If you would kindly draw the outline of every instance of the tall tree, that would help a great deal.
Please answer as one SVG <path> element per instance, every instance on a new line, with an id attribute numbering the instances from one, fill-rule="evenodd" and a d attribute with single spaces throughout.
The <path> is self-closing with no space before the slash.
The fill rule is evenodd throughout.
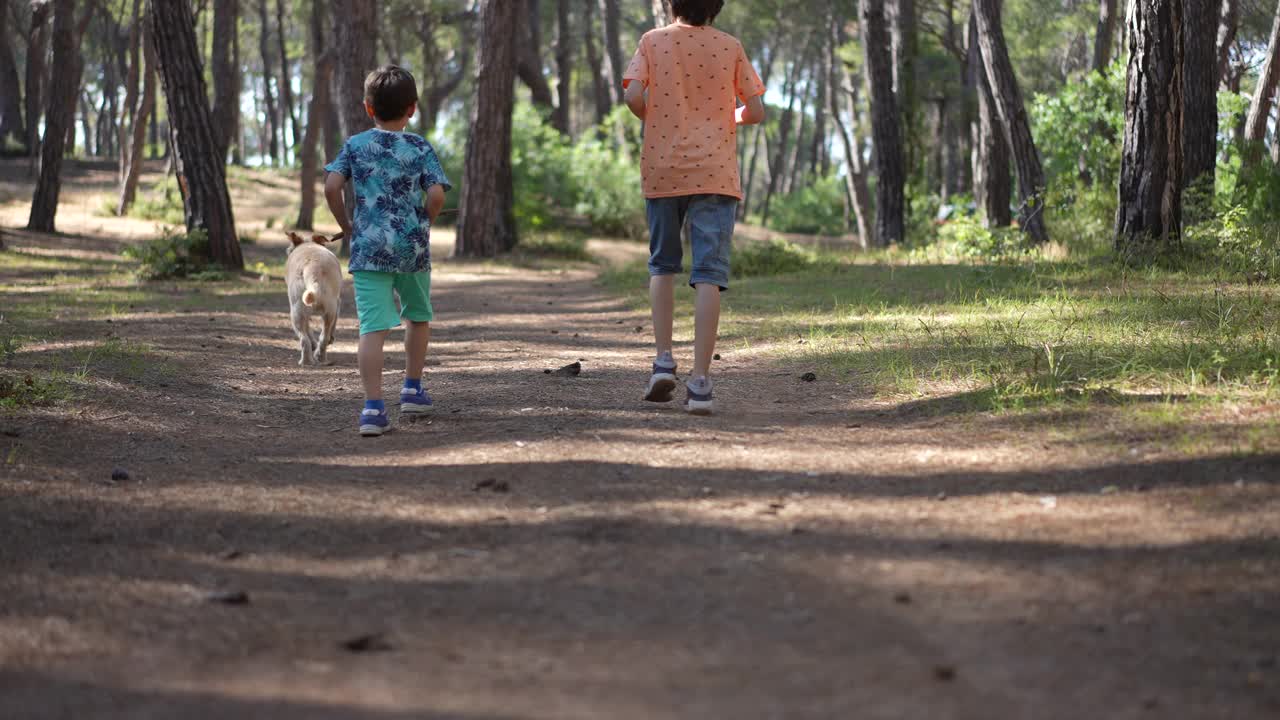
<path id="1" fill-rule="evenodd" d="M 213 21 L 211 71 L 214 91 L 213 110 L 215 140 L 219 149 L 218 156 L 225 159 L 229 150 L 236 164 L 243 162 L 240 133 L 241 112 L 240 107 L 241 74 L 237 49 L 238 44 L 239 0 L 217 0 L 213 5 Z"/>
<path id="2" fill-rule="evenodd" d="M 902 134 L 900 106 L 893 87 L 893 59 L 889 29 L 885 12 L 884 0 L 861 0 L 863 43 L 870 96 L 872 133 L 877 183 L 876 225 L 875 240 L 880 247 L 902 242 L 905 238 L 905 193 L 906 171 Z"/>
<path id="3" fill-rule="evenodd" d="M 1043 216 L 1044 208 L 1043 195 L 1046 187 L 1044 171 L 1034 142 L 1021 92 L 1009 56 L 1002 25 L 1000 0 L 974 0 L 973 10 L 977 20 L 979 42 L 985 71 L 996 101 L 998 112 L 1008 134 L 1018 180 L 1018 187 L 1021 204 L 1019 213 L 1020 227 L 1026 235 L 1036 242 L 1045 242 L 1048 238 Z"/>
<path id="4" fill-rule="evenodd" d="M 1280 3 L 1278 3 L 1274 18 L 1264 64 L 1247 115 L 1244 136 L 1247 146 L 1243 161 L 1250 164 L 1256 163 L 1261 155 L 1261 144 L 1266 134 L 1277 85 L 1280 81 Z"/>
<path id="5" fill-rule="evenodd" d="M 187 0 L 150 0 L 149 33 L 154 47 L 163 89 L 166 97 L 175 170 L 184 202 L 184 217 L 188 232 L 199 230 L 207 232 L 209 259 L 227 269 L 243 269 L 243 259 L 236 231 L 225 178 L 225 163 L 219 154 L 219 146 L 215 138 L 199 48 L 196 37 L 191 6 Z"/>
<path id="6" fill-rule="evenodd" d="M 540 0 L 524 0 L 528 14 L 527 21 L 523 23 L 517 57 L 517 74 L 521 81 L 529 88 L 533 104 L 547 111 L 552 110 L 554 104 L 552 92 L 544 74 L 541 56 L 542 48 L 541 17 Z"/>
<path id="7" fill-rule="evenodd" d="M 888 0 L 890 37 L 893 60 L 893 87 L 900 110 L 900 117 L 904 127 L 904 155 L 908 173 L 917 168 L 920 153 L 916 150 L 925 146 L 921 136 L 920 101 L 918 92 L 917 63 L 919 56 L 919 27 L 915 0 Z"/>
<path id="8" fill-rule="evenodd" d="M 289 120 L 291 141 L 285 143 L 286 149 L 292 149 L 300 140 L 299 122 L 292 87 L 292 70 L 290 60 L 287 52 L 285 11 L 284 0 L 276 0 L 276 10 L 277 42 L 281 70 L 280 75 L 280 87 L 282 107 L 282 114 Z"/>
<path id="9" fill-rule="evenodd" d="M 674 22 L 671 0 L 652 0 L 652 10 L 655 23 L 655 27 L 659 29 Z"/>
<path id="10" fill-rule="evenodd" d="M 146 135 L 149 116 L 155 104 L 156 86 L 156 58 L 153 44 L 148 36 L 147 25 L 138 13 L 143 0 L 135 0 L 135 35 L 133 39 L 141 48 L 141 64 L 135 47 L 130 72 L 131 82 L 135 83 L 140 79 L 143 91 L 132 100 L 129 133 L 122 143 L 121 157 L 123 162 L 120 195 L 117 206 L 117 215 L 126 215 L 134 200 L 141 173 L 146 142 Z"/>
<path id="11" fill-rule="evenodd" d="M 602 124 L 608 116 L 612 108 L 613 102 L 609 85 L 600 69 L 603 67 L 596 40 L 595 17 L 597 5 L 597 0 L 584 0 L 584 8 L 583 24 L 584 36 L 584 47 L 592 80 L 592 95 L 594 102 L 596 124 Z"/>
<path id="12" fill-rule="evenodd" d="M 513 247 L 517 240 L 514 214 L 511 159 L 511 131 L 519 24 L 524 20 L 523 0 L 480 0 L 480 32 L 474 102 L 472 106 L 471 129 L 467 144 L 456 253 L 461 256 L 492 257 Z"/>
<path id="13" fill-rule="evenodd" d="M 1217 48 L 1217 76 L 1220 83 L 1224 81 L 1229 65 L 1231 48 L 1235 41 L 1239 29 L 1240 17 L 1240 0 L 1223 0 L 1221 16 L 1216 40 Z"/>
<path id="14" fill-rule="evenodd" d="M 53 233 L 61 186 L 61 167 L 68 134 L 74 132 L 74 115 L 83 66 L 78 46 L 83 27 L 87 25 L 92 9 L 88 8 L 82 25 L 78 31 L 75 15 L 77 0 L 53 0 L 53 67 L 59 71 L 52 73 L 45 112 L 45 130 L 40 149 L 41 166 L 30 211 L 28 229 Z"/>
<path id="15" fill-rule="evenodd" d="M 1119 195 L 1120 201 L 1116 222 L 1116 248 L 1121 256 L 1130 259 L 1148 258 L 1178 245 L 1181 237 L 1182 157 L 1181 131 L 1183 98 L 1183 3 L 1164 0 L 1135 0 L 1128 17 L 1129 55 L 1124 134 Z"/>
<path id="16" fill-rule="evenodd" d="M 377 66 L 375 41 L 378 30 L 378 0 L 334 0 L 335 36 L 334 46 L 336 53 L 333 77 L 332 95 L 342 136 L 348 138 L 373 127 L 373 122 L 364 109 L 364 79 Z M 344 236 L 341 249 L 343 255 L 350 254 L 350 238 Z M 355 206 L 350 184 L 347 186 L 347 208 Z"/>
<path id="17" fill-rule="evenodd" d="M 1099 0 L 1099 12 L 1094 43 L 1093 59 L 1092 66 L 1093 70 L 1101 72 L 1110 64 L 1117 18 L 1116 0 Z"/>
<path id="18" fill-rule="evenodd" d="M 470 12 L 456 13 L 444 19 L 446 24 L 455 24 L 458 29 L 458 43 L 448 54 L 443 51 L 436 39 L 436 30 L 441 23 L 437 11 L 426 7 L 419 14 L 419 37 L 422 47 L 424 67 L 434 69 L 425 74 L 419 107 L 421 119 L 422 134 L 429 135 L 434 132 L 440 110 L 444 103 L 460 86 L 469 71 L 473 53 L 474 17 Z"/>
<path id="19" fill-rule="evenodd" d="M 312 2 L 309 30 L 309 47 L 313 60 L 313 79 L 312 96 L 307 114 L 308 122 L 300 147 L 301 171 L 300 206 L 296 227 L 305 230 L 313 229 L 316 203 L 316 182 L 319 171 L 318 156 L 321 136 L 334 134 L 337 129 L 329 126 L 329 118 L 331 107 L 331 87 L 333 68 L 333 51 L 325 45 L 326 12 L 324 2 Z"/>
<path id="20" fill-rule="evenodd" d="M 0 2 L 0 151 L 9 143 L 25 146 L 27 139 L 23 121 L 22 100 L 17 68 L 10 40 L 10 16 L 8 2 Z"/>
<path id="21" fill-rule="evenodd" d="M 572 126 L 573 70 L 575 54 L 574 34 L 572 29 L 570 0 L 557 0 L 557 28 L 555 50 L 557 81 L 557 103 L 552 118 L 552 124 L 564 135 L 568 136 L 571 132 Z"/>
<path id="22" fill-rule="evenodd" d="M 26 145 L 29 155 L 34 159 L 40 156 L 40 121 L 45 103 L 44 99 L 46 74 L 45 69 L 49 38 L 49 21 L 53 9 L 52 0 L 33 0 L 31 7 L 31 22 L 25 74 L 25 97 Z"/>
<path id="23" fill-rule="evenodd" d="M 266 107 L 266 120 L 269 140 L 267 150 L 273 165 L 278 164 L 280 160 L 280 137 L 281 131 L 273 85 L 272 57 L 273 51 L 270 40 L 270 24 L 267 5 L 267 0 L 258 0 L 259 20 L 259 48 L 262 64 L 263 97 Z"/>
<path id="24" fill-rule="evenodd" d="M 977 116 L 973 129 L 973 187 L 976 204 L 988 228 L 1007 227 L 1012 223 L 1010 204 L 1012 193 L 1012 180 L 1010 172 L 1010 154 L 1005 130 L 996 107 L 996 102 L 982 61 L 975 14 L 971 13 L 969 24 L 969 44 L 971 84 L 976 94 Z"/>
<path id="25" fill-rule="evenodd" d="M 865 250 L 877 245 L 872 234 L 869 190 L 863 164 L 862 145 L 856 133 L 857 121 L 855 90 L 850 71 L 835 56 L 836 50 L 844 41 L 841 25 L 835 21 L 836 9 L 835 0 L 831 0 L 828 10 L 827 52 L 830 56 L 829 64 L 832 74 L 829 85 L 832 89 L 827 98 L 830 104 L 828 110 L 834 122 L 846 165 L 845 172 L 846 194 L 853 216 L 860 245 Z M 842 109 L 847 109 L 850 116 L 847 122 L 842 115 Z"/>
<path id="26" fill-rule="evenodd" d="M 1217 68 L 1217 34 L 1222 4 L 1221 0 L 1183 0 L 1182 34 L 1183 44 L 1183 119 L 1181 133 L 1184 156 L 1183 180 L 1185 188 L 1197 187 L 1201 190 L 1196 193 L 1196 214 L 1203 212 L 1213 189 L 1216 168 L 1218 123 L 1217 91 L 1219 83 Z"/>
<path id="27" fill-rule="evenodd" d="M 620 39 L 620 26 L 621 20 L 618 0 L 599 0 L 599 5 L 605 52 L 605 73 L 615 105 L 622 105 L 624 96 L 623 79 L 625 64 Z"/>

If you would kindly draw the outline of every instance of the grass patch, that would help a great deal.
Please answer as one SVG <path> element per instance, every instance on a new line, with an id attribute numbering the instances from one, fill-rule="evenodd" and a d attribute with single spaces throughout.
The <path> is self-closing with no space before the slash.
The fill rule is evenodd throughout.
<path id="1" fill-rule="evenodd" d="M 513 258 L 518 259 L 557 260 L 577 262 L 590 262 L 592 259 L 586 248 L 586 237 L 579 234 L 560 232 L 537 232 L 523 237 L 512 253 Z"/>

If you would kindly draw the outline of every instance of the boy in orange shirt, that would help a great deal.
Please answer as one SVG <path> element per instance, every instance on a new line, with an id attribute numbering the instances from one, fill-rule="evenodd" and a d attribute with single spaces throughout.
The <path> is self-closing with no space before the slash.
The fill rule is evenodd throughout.
<path id="1" fill-rule="evenodd" d="M 673 0 L 674 24 L 646 33 L 624 76 L 627 105 L 644 123 L 642 176 L 650 234 L 650 291 L 657 355 L 644 399 L 653 402 L 670 402 L 676 388 L 676 363 L 672 354 L 674 276 L 683 270 L 682 228 L 689 225 L 693 259 L 690 286 L 696 290 L 694 371 L 687 382 L 686 411 L 705 416 L 714 411 L 710 366 L 717 338 L 721 292 L 728 289 L 730 249 L 738 203 L 743 197 L 738 169 L 737 126 L 763 122 L 765 88 L 737 39 L 710 26 L 725 4 L 722 0 Z"/>

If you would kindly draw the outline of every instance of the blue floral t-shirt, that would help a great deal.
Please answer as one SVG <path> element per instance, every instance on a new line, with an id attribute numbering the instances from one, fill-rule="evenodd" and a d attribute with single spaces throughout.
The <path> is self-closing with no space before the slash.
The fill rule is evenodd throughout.
<path id="1" fill-rule="evenodd" d="M 385 131 L 375 128 L 351 137 L 336 158 L 324 168 L 328 172 L 339 173 L 353 182 L 355 199 L 349 270 L 406 273 L 424 272 L 430 270 L 429 220 L 422 193 L 433 185 L 442 185 L 446 191 L 452 189 L 433 148 L 425 139 L 410 133 Z"/>

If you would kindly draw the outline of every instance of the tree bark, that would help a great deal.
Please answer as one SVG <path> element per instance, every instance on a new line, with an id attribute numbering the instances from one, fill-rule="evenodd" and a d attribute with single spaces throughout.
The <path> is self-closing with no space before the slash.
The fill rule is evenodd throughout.
<path id="1" fill-rule="evenodd" d="M 625 70 L 625 62 L 620 42 L 620 16 L 618 0 L 599 0 L 605 52 L 605 71 L 614 105 L 620 105 L 624 102 L 623 74 Z"/>
<path id="2" fill-rule="evenodd" d="M 259 37 L 259 47 L 262 63 L 263 98 L 266 106 L 265 116 L 268 127 L 268 153 L 273 165 L 278 165 L 280 161 L 280 137 L 281 131 L 275 96 L 272 86 L 274 78 L 272 67 L 272 50 L 270 40 L 270 24 L 266 0 L 258 0 L 260 28 Z"/>
<path id="3" fill-rule="evenodd" d="M 1222 11 L 1216 40 L 1217 48 L 1217 76 L 1219 84 L 1223 83 L 1229 68 L 1231 47 L 1235 43 L 1240 21 L 1240 0 L 1222 0 Z"/>
<path id="4" fill-rule="evenodd" d="M 919 161 L 917 150 L 926 146 L 921 137 L 920 106 L 916 73 L 916 62 L 919 55 L 918 22 L 915 0 L 890 0 L 890 37 L 893 59 L 893 88 L 899 107 L 900 117 L 904 127 L 904 156 L 908 174 L 917 168 Z"/>
<path id="5" fill-rule="evenodd" d="M 312 3 L 309 44 L 314 61 L 312 96 L 307 114 L 307 127 L 300 146 L 301 172 L 300 206 L 298 219 L 295 225 L 298 229 L 311 230 L 314 226 L 314 216 L 316 204 L 316 182 L 319 171 L 318 154 L 321 137 L 334 131 L 327 125 L 331 101 L 330 92 L 333 69 L 332 51 L 325 47 L 325 6 L 321 3 Z"/>
<path id="6" fill-rule="evenodd" d="M 988 228 L 1007 227 L 1012 223 L 1010 204 L 1012 193 L 1012 180 L 1010 172 L 1010 156 L 1005 129 L 999 117 L 995 99 L 982 61 L 975 14 L 971 14 L 969 24 L 969 41 L 970 69 L 976 94 L 978 112 L 973 131 L 973 183 L 975 202 Z"/>
<path id="7" fill-rule="evenodd" d="M 655 28 L 660 29 L 675 21 L 672 10 L 671 0 L 652 0 L 652 10 L 654 18 Z"/>
<path id="8" fill-rule="evenodd" d="M 901 242 L 905 239 L 905 189 L 906 171 L 901 130 L 901 111 L 893 86 L 893 59 L 889 30 L 884 8 L 884 0 L 861 0 L 863 42 L 870 95 L 872 131 L 877 182 L 876 229 L 874 238 L 878 248 Z"/>
<path id="9" fill-rule="evenodd" d="M 572 101 L 572 82 L 575 51 L 571 18 L 570 0 L 557 0 L 557 31 L 555 51 L 557 78 L 557 105 L 552 116 L 552 125 L 565 136 L 570 136 L 572 121 L 571 111 Z"/>
<path id="10" fill-rule="evenodd" d="M 769 176 L 761 216 L 761 224 L 767 226 L 772 200 L 776 192 L 785 187 L 788 152 L 791 132 L 795 117 L 796 89 L 802 64 L 798 57 L 792 60 L 791 68 L 784 83 L 783 93 L 788 99 L 788 105 L 779 122 L 778 137 L 775 146 L 775 153 L 770 161 Z M 801 43 L 802 48 L 808 43 Z"/>
<path id="11" fill-rule="evenodd" d="M 225 159 L 230 149 L 238 164 L 241 158 L 240 121 L 240 104 L 241 74 L 235 46 L 237 42 L 240 0 L 219 0 L 214 3 L 213 18 L 211 72 L 214 89 L 213 112 L 215 138 L 219 157 Z"/>
<path id="12" fill-rule="evenodd" d="M 1183 189 L 1197 188 L 1194 213 L 1197 218 L 1209 209 L 1204 202 L 1211 198 L 1216 171 L 1218 122 L 1217 91 L 1219 80 L 1217 69 L 1217 32 L 1222 4 L 1222 0 L 1183 0 L 1183 119 L 1181 133 L 1184 154 Z M 1273 144 L 1280 149 L 1280 143 Z"/>
<path id="13" fill-rule="evenodd" d="M 134 0 L 127 40 L 127 67 L 125 75 L 125 102 L 123 114 L 128 120 L 119 123 L 119 169 L 118 179 L 121 185 L 123 198 L 123 190 L 131 159 L 130 147 L 131 123 L 136 125 L 138 114 L 138 98 L 141 68 L 141 50 L 142 0 Z M 118 215 L 124 215 L 118 204 Z"/>
<path id="14" fill-rule="evenodd" d="M 744 198 L 738 209 L 739 219 L 745 219 L 750 210 L 758 159 L 761 154 L 761 145 L 765 146 L 763 153 L 768 163 L 768 155 L 766 125 L 762 123 L 754 127 L 750 158 L 744 178 L 743 187 Z M 763 86 L 768 87 L 773 66 L 772 45 L 766 45 L 763 51 L 763 62 L 760 69 Z"/>
<path id="15" fill-rule="evenodd" d="M 1128 19 L 1129 53 L 1125 127 L 1119 193 L 1120 202 L 1116 222 L 1116 250 L 1125 259 L 1145 259 L 1177 247 L 1181 237 L 1182 157 L 1181 132 L 1183 97 L 1183 3 L 1164 0 L 1135 0 Z"/>
<path id="16" fill-rule="evenodd" d="M 434 72 L 427 72 L 422 80 L 425 84 L 420 107 L 422 135 L 431 135 L 434 131 L 442 105 L 459 87 L 469 71 L 473 53 L 474 21 L 470 13 L 461 13 L 454 16 L 454 22 L 459 23 L 459 42 L 457 48 L 447 57 L 442 54 L 435 38 L 437 19 L 435 14 L 429 7 L 420 13 L 419 36 L 423 51 L 424 67 L 435 68 Z"/>
<path id="17" fill-rule="evenodd" d="M 1248 164 L 1256 164 L 1261 155 L 1261 145 L 1266 133 L 1277 85 L 1280 80 L 1280 4 L 1278 4 L 1273 23 L 1266 57 L 1247 116 L 1244 136 L 1246 147 L 1243 159 Z"/>
<path id="18" fill-rule="evenodd" d="M 277 37 L 280 63 L 280 87 L 282 103 L 282 112 L 290 122 L 291 140 L 284 143 L 285 150 L 294 148 L 300 141 L 299 123 L 291 80 L 291 67 L 286 45 L 286 31 L 284 7 L 284 0 L 276 0 Z"/>
<path id="19" fill-rule="evenodd" d="M 243 270 L 243 261 L 225 178 L 225 163 L 219 155 L 190 4 L 185 0 L 150 0 L 149 35 L 154 46 L 163 89 L 166 97 L 175 170 L 183 196 L 185 221 L 188 233 L 201 229 L 207 233 L 209 260 L 231 270 Z"/>
<path id="20" fill-rule="evenodd" d="M 126 141 L 128 150 L 122 151 L 122 157 L 125 161 L 119 200 L 117 206 L 117 215 L 122 216 L 126 215 L 136 196 L 136 191 L 142 171 L 149 115 L 155 106 L 156 84 L 156 58 L 154 48 L 144 22 L 138 19 L 138 41 L 142 48 L 142 57 L 146 67 L 140 68 L 142 91 L 133 107 L 130 134 Z M 141 0 L 136 0 L 136 5 L 141 5 Z"/>
<path id="21" fill-rule="evenodd" d="M 6 144 L 11 142 L 25 147 L 27 140 L 23 119 L 22 97 L 17 68 L 10 42 L 10 16 L 8 3 L 0 3 L 0 151 L 4 150 Z"/>
<path id="22" fill-rule="evenodd" d="M 1000 15 L 1000 0 L 974 0 L 974 12 L 977 18 L 979 41 L 986 73 L 996 101 L 996 106 L 1009 138 L 1018 180 L 1018 187 L 1021 204 L 1019 215 L 1021 230 L 1034 241 L 1040 243 L 1049 240 L 1044 221 L 1043 197 L 1046 185 L 1043 169 L 1034 142 L 1022 97 L 1007 50 Z"/>
<path id="23" fill-rule="evenodd" d="M 492 257 L 513 247 L 517 240 L 514 212 L 511 163 L 511 138 L 516 58 L 519 24 L 523 19 L 523 0 L 480 0 L 480 31 L 475 96 L 467 145 L 456 252 L 459 256 Z"/>
<path id="24" fill-rule="evenodd" d="M 864 250 L 876 246 L 870 221 L 870 198 L 863 165 L 861 145 L 856 132 L 856 110 L 855 89 L 848 70 L 836 57 L 836 50 L 843 42 L 840 26 L 835 21 L 835 0 L 831 0 L 828 11 L 828 25 L 829 29 L 827 43 L 828 63 L 832 76 L 828 84 L 832 91 L 827 94 L 830 115 L 834 122 L 846 162 L 845 174 L 846 192 L 853 213 L 860 245 Z M 849 113 L 849 122 L 845 121 L 842 115 L 841 97 Z"/>
<path id="25" fill-rule="evenodd" d="M 1110 64 L 1117 18 L 1116 0 L 1099 0 L 1099 15 L 1096 30 L 1092 69 L 1101 72 Z"/>
<path id="26" fill-rule="evenodd" d="M 336 0 L 334 4 L 336 39 L 334 46 L 336 53 L 333 77 L 333 101 L 336 107 L 342 137 L 348 138 L 372 128 L 374 124 L 364 109 L 364 81 L 370 71 L 376 69 L 376 47 L 378 8 L 377 0 Z M 350 238 L 344 236 L 340 251 L 343 256 L 350 255 Z M 347 207 L 354 207 L 354 196 L 348 183 Z"/>
<path id="27" fill-rule="evenodd" d="M 517 74 L 523 84 L 530 89 L 532 104 L 551 113 L 554 109 L 553 94 L 543 72 L 540 21 L 540 0 L 525 0 L 529 15 L 520 34 L 520 43 L 517 56 Z"/>
<path id="28" fill-rule="evenodd" d="M 47 95 L 44 135 L 40 150 L 41 158 L 40 171 L 29 215 L 28 230 L 54 233 L 61 183 L 60 173 L 68 132 L 73 130 L 74 114 L 80 83 L 80 70 L 81 66 L 75 22 L 75 0 L 53 0 L 53 67 L 64 70 L 52 73 Z"/>
<path id="29" fill-rule="evenodd" d="M 584 32 L 585 50 L 592 79 L 593 96 L 596 113 L 596 124 L 600 125 L 604 123 L 612 108 L 612 95 L 601 69 L 603 65 L 596 42 L 595 15 L 598 0 L 584 0 L 585 5 L 584 22 Z"/>
<path id="30" fill-rule="evenodd" d="M 49 20 L 52 14 L 53 6 L 51 0 L 44 0 L 40 2 L 33 2 L 25 74 L 26 145 L 29 155 L 34 159 L 40 157 L 40 127 L 41 115 L 45 104 L 46 56 L 48 51 L 49 33 Z"/>

